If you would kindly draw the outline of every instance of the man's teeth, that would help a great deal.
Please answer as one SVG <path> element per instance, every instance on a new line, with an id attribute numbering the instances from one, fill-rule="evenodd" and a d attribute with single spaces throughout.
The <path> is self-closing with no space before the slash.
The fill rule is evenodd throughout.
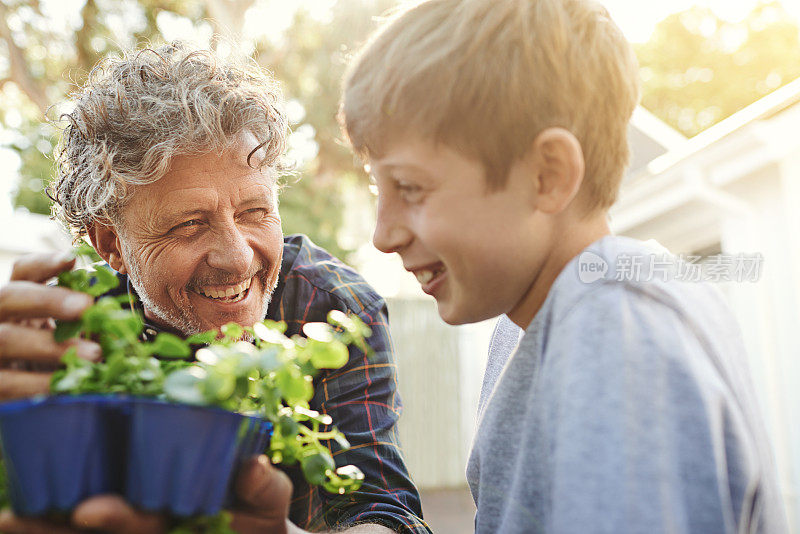
<path id="1" fill-rule="evenodd" d="M 430 282 L 434 278 L 445 269 L 437 269 L 435 270 L 422 270 L 415 272 L 415 275 L 420 284 L 426 284 Z"/>
<path id="2" fill-rule="evenodd" d="M 237 285 L 228 287 L 224 289 L 204 288 L 200 287 L 199 292 L 207 297 L 216 299 L 235 300 L 231 297 L 239 297 L 243 295 L 246 290 L 250 287 L 252 279 L 249 279 Z"/>

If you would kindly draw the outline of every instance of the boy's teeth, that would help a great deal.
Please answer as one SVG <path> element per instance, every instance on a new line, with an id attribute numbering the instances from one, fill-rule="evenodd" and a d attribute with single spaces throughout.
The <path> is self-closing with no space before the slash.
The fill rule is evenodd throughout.
<path id="1" fill-rule="evenodd" d="M 235 286 L 229 287 L 223 290 L 219 290 L 211 288 L 200 288 L 199 292 L 205 296 L 216 299 L 230 298 L 243 293 L 250 287 L 251 281 L 253 279 L 249 279 Z"/>
<path id="2" fill-rule="evenodd" d="M 419 283 L 424 285 L 428 283 L 443 270 L 438 269 L 436 270 L 426 270 L 416 271 L 415 275 Z"/>
<path id="3" fill-rule="evenodd" d="M 422 284 L 425 284 L 429 282 L 433 277 L 433 273 L 430 271 L 420 271 L 416 273 L 417 280 Z"/>

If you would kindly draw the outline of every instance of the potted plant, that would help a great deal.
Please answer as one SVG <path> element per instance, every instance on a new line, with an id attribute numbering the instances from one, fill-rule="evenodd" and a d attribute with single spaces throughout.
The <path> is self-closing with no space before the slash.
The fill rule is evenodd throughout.
<path id="1" fill-rule="evenodd" d="M 98 298 L 78 321 L 57 323 L 54 335 L 58 342 L 77 336 L 99 342 L 104 355 L 99 363 L 80 359 L 72 348 L 63 357 L 64 368 L 53 374 L 50 396 L 0 403 L 0 444 L 6 472 L 0 471 L 0 504 L 5 490 L 16 514 L 35 515 L 68 511 L 90 495 L 111 492 L 121 494 L 136 507 L 189 519 L 181 527 L 225 532 L 226 515 L 219 511 L 231 501 L 231 480 L 238 465 L 247 457 L 266 452 L 274 463 L 299 463 L 307 480 L 332 492 L 344 493 L 358 489 L 364 476 L 356 466 L 336 467 L 330 451 L 320 441 L 333 439 L 343 448 L 350 447 L 344 436 L 332 426 L 331 417 L 309 409 L 313 376 L 321 369 L 336 369 L 347 363 L 350 343 L 370 354 L 365 339 L 371 332 L 358 318 L 335 310 L 328 315 L 328 323 L 306 323 L 302 336 L 285 337 L 286 324 L 266 320 L 249 327 L 232 324 L 184 339 L 162 332 L 151 342 L 140 341 L 143 322 L 138 314 L 123 307 L 120 297 L 99 297 L 119 283 L 114 273 L 100 265 L 92 272 L 81 269 L 60 273 L 57 284 Z M 87 244 L 77 251 L 82 257 L 95 253 Z"/>

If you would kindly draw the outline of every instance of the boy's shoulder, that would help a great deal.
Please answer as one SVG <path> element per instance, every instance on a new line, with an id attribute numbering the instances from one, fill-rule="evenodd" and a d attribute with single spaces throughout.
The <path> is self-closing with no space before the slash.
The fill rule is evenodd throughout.
<path id="1" fill-rule="evenodd" d="M 553 285 L 544 306 L 556 323 L 570 315 L 590 308 L 599 307 L 605 310 L 597 319 L 609 318 L 627 306 L 636 309 L 640 307 L 670 310 L 689 319 L 696 318 L 719 319 L 722 314 L 727 322 L 732 320 L 722 294 L 713 284 L 702 280 L 700 265 L 689 263 L 674 255 L 655 241 L 645 242 L 623 236 L 606 236 L 586 248 L 565 267 Z"/>
<path id="2" fill-rule="evenodd" d="M 740 366 L 746 358 L 741 330 L 719 289 L 709 282 L 684 280 L 679 276 L 680 260 L 655 242 L 648 243 L 624 237 L 608 236 L 591 245 L 565 267 L 552 287 L 542 311 L 528 330 L 534 332 L 533 346 L 540 347 L 534 352 L 547 352 L 564 349 L 565 344 L 572 347 L 571 352 L 591 352 L 597 364 L 603 359 L 607 365 L 620 365 L 644 358 L 663 358 L 664 365 L 695 366 L 701 359 L 706 369 L 714 374 L 732 365 Z M 576 365 L 582 365 L 587 355 L 574 354 Z M 700 359 L 686 357 L 689 352 L 706 354 Z M 562 363 L 567 366 L 573 357 L 564 357 Z"/>

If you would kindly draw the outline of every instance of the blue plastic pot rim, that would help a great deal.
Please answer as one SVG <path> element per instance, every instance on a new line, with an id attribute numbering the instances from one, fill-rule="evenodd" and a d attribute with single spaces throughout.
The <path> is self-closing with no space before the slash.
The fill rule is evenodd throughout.
<path id="1" fill-rule="evenodd" d="M 0 403 L 0 415 L 9 415 L 37 406 L 42 406 L 52 404 L 60 405 L 81 404 L 97 404 L 101 406 L 114 406 L 136 404 L 172 406 L 187 410 L 233 414 L 258 421 L 266 421 L 268 420 L 258 415 L 235 412 L 215 406 L 184 404 L 157 398 L 115 394 L 86 394 L 76 395 L 65 394 L 61 395 L 43 395 L 22 399 L 17 399 Z"/>
<path id="2" fill-rule="evenodd" d="M 99 401 L 100 404 L 114 404 L 120 402 L 121 397 L 113 395 L 91 394 L 87 395 L 59 395 L 39 396 L 22 399 L 13 400 L 0 403 L 0 415 L 12 414 L 19 411 L 27 409 L 31 407 L 52 404 L 64 405 L 94 403 Z"/>

